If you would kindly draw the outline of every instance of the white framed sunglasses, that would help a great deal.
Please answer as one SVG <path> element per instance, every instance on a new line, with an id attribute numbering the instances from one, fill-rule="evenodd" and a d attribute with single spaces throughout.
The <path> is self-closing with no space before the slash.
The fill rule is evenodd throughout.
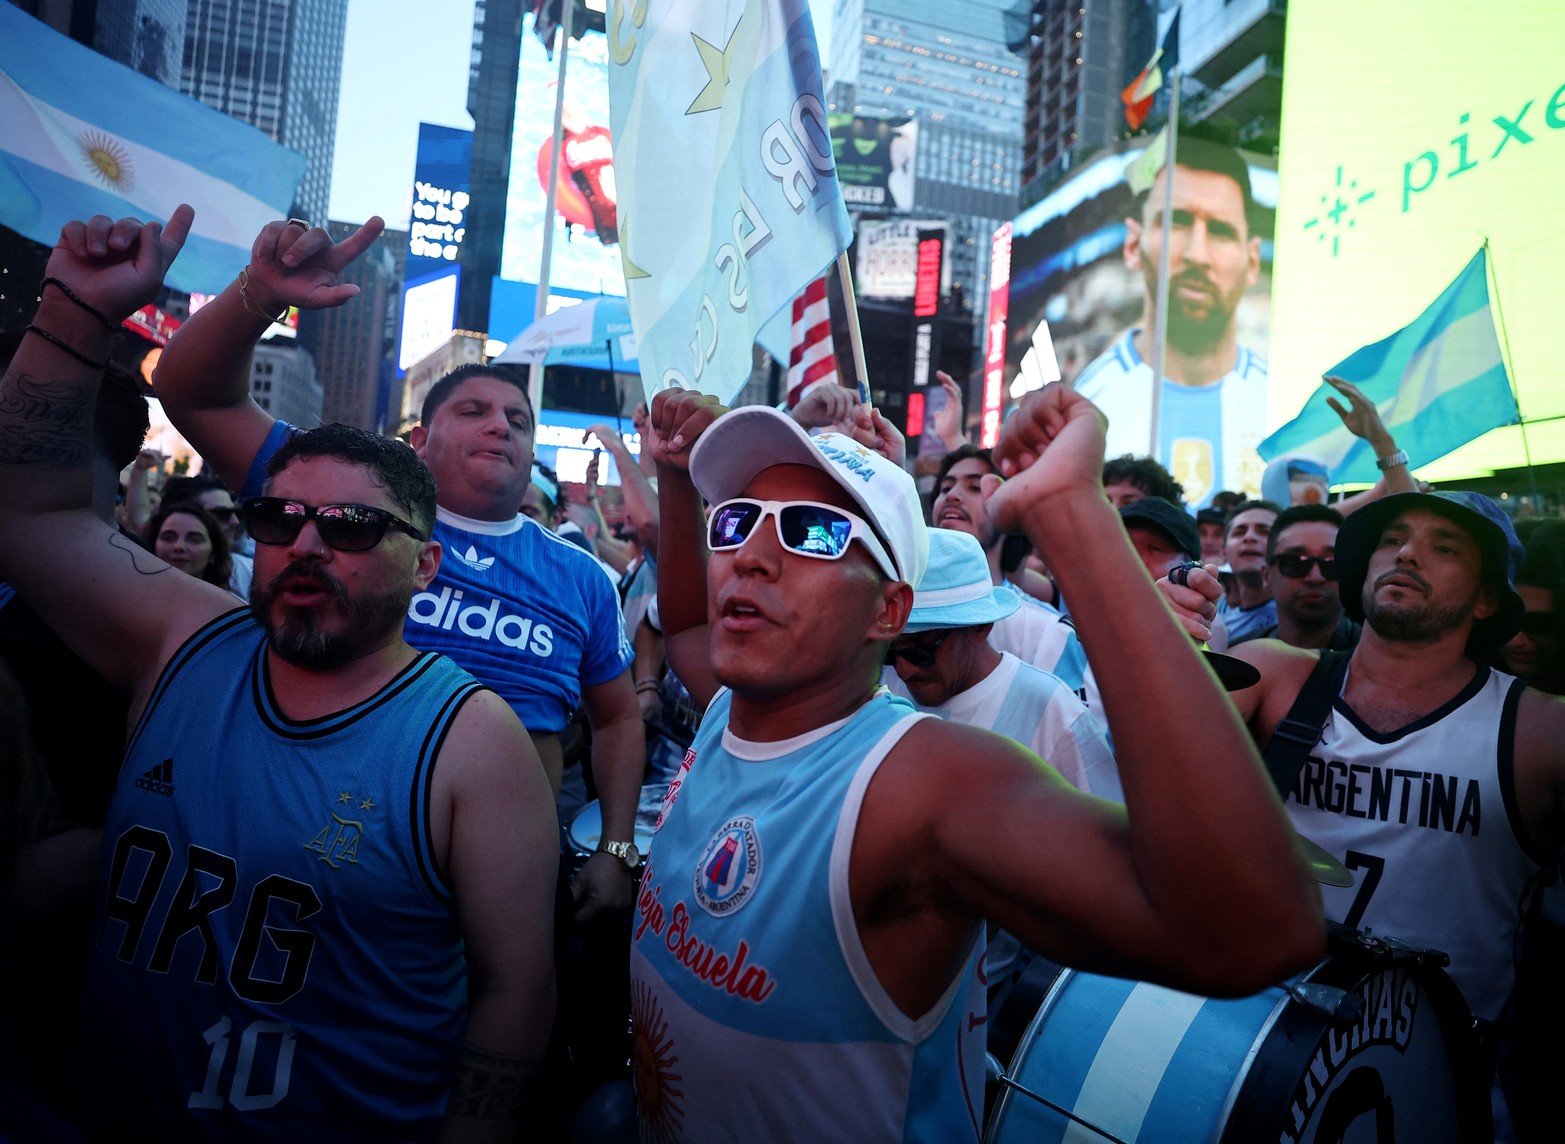
<path id="1" fill-rule="evenodd" d="M 707 539 L 709 549 L 714 552 L 735 549 L 744 544 L 765 517 L 772 517 L 780 544 L 789 552 L 812 559 L 838 560 L 845 556 L 852 540 L 860 540 L 886 576 L 893 580 L 902 579 L 884 545 L 862 517 L 832 505 L 802 500 L 783 501 L 734 498 L 713 506 L 708 516 Z"/>

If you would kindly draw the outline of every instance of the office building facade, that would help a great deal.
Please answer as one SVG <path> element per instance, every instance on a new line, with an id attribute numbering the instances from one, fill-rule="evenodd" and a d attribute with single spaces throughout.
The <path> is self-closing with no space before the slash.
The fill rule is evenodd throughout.
<path id="1" fill-rule="evenodd" d="M 258 128 L 278 142 L 305 155 L 307 163 L 296 197 L 295 212 L 317 223 L 327 218 L 348 0 L 189 0 L 186 16 L 180 89 L 200 102 Z"/>

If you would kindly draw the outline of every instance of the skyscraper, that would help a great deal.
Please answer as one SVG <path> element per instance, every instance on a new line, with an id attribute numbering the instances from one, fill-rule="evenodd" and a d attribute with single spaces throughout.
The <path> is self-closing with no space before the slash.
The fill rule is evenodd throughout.
<path id="1" fill-rule="evenodd" d="M 870 116 L 914 116 L 918 122 L 915 217 L 948 219 L 951 225 L 952 283 L 960 284 L 968 302 L 980 309 L 987 294 L 989 241 L 994 229 L 1015 214 L 1019 189 L 1025 85 L 1024 62 L 1006 47 L 1006 17 L 1016 0 L 837 0 L 833 20 L 828 100 L 832 110 Z"/>
<path id="2" fill-rule="evenodd" d="M 361 294 L 342 306 L 300 313 L 300 342 L 315 356 L 316 376 L 323 396 L 320 418 L 325 423 L 340 422 L 373 431 L 394 432 L 400 410 L 400 393 L 381 392 L 393 382 L 388 356 L 393 348 L 401 277 L 400 261 L 407 244 L 406 232 L 386 231 L 366 253 L 343 270 L 343 282 L 360 286 Z M 359 228 L 353 224 L 333 220 L 325 225 L 333 241 L 342 241 Z"/>
<path id="3" fill-rule="evenodd" d="M 188 0 L 184 37 L 181 90 L 205 104 L 256 127 L 284 145 L 304 154 L 308 162 L 297 194 L 297 211 L 312 222 L 323 223 L 327 216 L 348 0 Z"/>
<path id="4" fill-rule="evenodd" d="M 458 303 L 457 327 L 461 330 L 488 331 L 492 279 L 499 274 L 504 233 L 520 59 L 523 9 L 532 7 L 523 0 L 475 0 L 467 106 L 474 123 L 469 191 L 470 201 L 461 258 L 462 280 Z"/>

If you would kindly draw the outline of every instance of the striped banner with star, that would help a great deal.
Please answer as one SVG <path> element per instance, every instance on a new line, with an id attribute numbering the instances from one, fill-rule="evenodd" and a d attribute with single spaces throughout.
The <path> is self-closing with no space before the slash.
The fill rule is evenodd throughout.
<path id="1" fill-rule="evenodd" d="M 611 0 L 608 13 L 611 112 L 625 276 L 647 395 L 677 384 L 728 399 L 750 378 L 753 345 L 764 326 L 776 316 L 786 345 L 792 301 L 851 241 L 851 229 L 837 181 L 824 105 L 818 49 L 806 0 Z"/>

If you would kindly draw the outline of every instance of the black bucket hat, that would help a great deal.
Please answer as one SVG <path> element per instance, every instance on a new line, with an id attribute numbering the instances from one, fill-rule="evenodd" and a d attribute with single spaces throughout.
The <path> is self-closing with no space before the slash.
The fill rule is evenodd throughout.
<path id="1" fill-rule="evenodd" d="M 1495 593 L 1497 612 L 1491 617 L 1475 622 L 1468 648 L 1474 653 L 1493 651 L 1517 633 L 1525 607 L 1512 585 L 1524 552 L 1507 515 L 1492 499 L 1481 494 L 1464 491 L 1439 491 L 1430 493 L 1401 493 L 1377 500 L 1349 515 L 1338 533 L 1335 556 L 1343 610 L 1353 621 L 1364 622 L 1362 591 L 1371 554 L 1385 528 L 1402 513 L 1416 509 L 1431 510 L 1462 528 L 1479 544 L 1482 561 L 1482 583 Z"/>

